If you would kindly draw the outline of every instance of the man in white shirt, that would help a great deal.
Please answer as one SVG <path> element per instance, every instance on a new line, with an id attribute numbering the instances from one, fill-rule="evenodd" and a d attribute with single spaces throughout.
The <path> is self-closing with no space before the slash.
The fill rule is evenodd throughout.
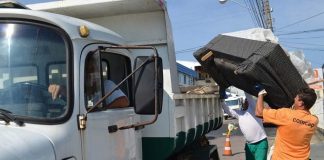
<path id="1" fill-rule="evenodd" d="M 224 101 L 224 99 L 222 100 L 221 105 L 225 112 L 230 116 L 234 117 L 238 119 L 239 126 L 246 140 L 245 148 L 246 156 L 246 160 L 266 160 L 267 156 L 268 146 L 267 136 L 264 130 L 262 119 L 256 117 L 254 113 L 255 111 L 256 102 L 250 94 L 246 93 L 245 92 L 246 98 L 246 99 L 244 103 L 243 104 L 241 109 L 232 109 L 227 106 Z"/>

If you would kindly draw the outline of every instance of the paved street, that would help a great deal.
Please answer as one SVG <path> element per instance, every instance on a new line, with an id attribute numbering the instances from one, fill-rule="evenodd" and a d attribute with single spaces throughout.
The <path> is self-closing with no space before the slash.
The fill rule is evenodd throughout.
<path id="1" fill-rule="evenodd" d="M 244 148 L 245 140 L 239 128 L 233 132 L 230 139 L 231 141 L 231 148 L 233 155 L 234 156 L 224 156 L 222 155 L 224 150 L 225 136 L 222 134 L 227 131 L 227 127 L 228 123 L 236 124 L 234 125 L 238 127 L 238 123 L 236 119 L 228 119 L 230 120 L 225 120 L 223 126 L 219 129 L 215 131 L 210 132 L 207 136 L 211 145 L 217 145 L 218 149 L 219 156 L 221 160 L 245 160 L 245 153 Z M 324 159 L 324 152 L 323 154 L 324 146 L 324 136 L 319 133 L 317 133 L 317 134 L 313 136 L 311 143 L 311 159 L 313 160 L 317 160 Z M 266 132 L 268 137 L 269 144 L 269 148 L 271 147 L 274 142 L 275 135 L 276 129 L 275 127 L 265 127 Z"/>

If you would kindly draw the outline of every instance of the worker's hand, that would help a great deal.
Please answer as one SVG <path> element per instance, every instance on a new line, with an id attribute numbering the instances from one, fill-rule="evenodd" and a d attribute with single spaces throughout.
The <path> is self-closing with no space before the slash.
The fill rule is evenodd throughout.
<path id="1" fill-rule="evenodd" d="M 220 97 L 220 99 L 224 99 L 228 98 L 226 94 L 226 89 L 222 87 L 220 87 L 219 91 Z"/>
<path id="2" fill-rule="evenodd" d="M 263 96 L 267 95 L 267 93 L 265 89 L 261 90 L 258 94 L 258 96 L 262 95 Z"/>
<path id="3" fill-rule="evenodd" d="M 49 84 L 48 91 L 50 94 L 51 92 L 52 98 L 53 100 L 58 99 L 56 98 L 60 95 L 65 95 L 65 88 L 59 85 L 55 84 L 51 84 L 50 86 Z"/>

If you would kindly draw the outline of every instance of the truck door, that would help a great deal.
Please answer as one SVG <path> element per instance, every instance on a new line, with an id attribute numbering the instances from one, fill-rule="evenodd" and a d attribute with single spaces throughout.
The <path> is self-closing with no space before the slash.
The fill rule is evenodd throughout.
<path id="1" fill-rule="evenodd" d="M 90 160 L 99 159 L 110 159 L 114 160 L 129 159 L 141 159 L 141 150 L 137 150 L 141 148 L 141 134 L 133 129 L 119 130 L 115 132 L 109 133 L 108 128 L 109 126 L 116 125 L 120 126 L 132 124 L 139 121 L 139 117 L 134 112 L 132 105 L 131 79 L 121 85 L 118 91 L 118 94 L 114 95 L 116 91 L 99 105 L 99 107 L 90 111 L 87 115 L 86 127 L 81 133 L 83 147 L 84 159 Z M 81 90 L 80 96 L 83 97 L 80 103 L 80 110 L 89 111 L 96 103 L 99 99 L 109 92 L 107 89 L 107 82 L 109 81 L 108 85 L 112 83 L 117 84 L 131 72 L 131 61 L 128 57 L 120 53 L 93 51 L 94 48 L 88 47 L 83 51 L 80 66 L 80 92 Z M 118 103 L 112 106 L 110 101 L 117 102 L 113 99 L 122 99 L 126 97 L 128 99 L 128 103 Z"/>

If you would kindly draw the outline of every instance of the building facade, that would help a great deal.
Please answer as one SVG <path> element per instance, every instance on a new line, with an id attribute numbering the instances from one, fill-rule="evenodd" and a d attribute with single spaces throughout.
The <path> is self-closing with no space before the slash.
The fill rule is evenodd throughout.
<path id="1" fill-rule="evenodd" d="M 195 71 L 179 63 L 177 63 L 178 79 L 180 87 L 181 86 L 191 86 L 195 85 L 195 83 L 198 77 L 198 73 Z"/>

